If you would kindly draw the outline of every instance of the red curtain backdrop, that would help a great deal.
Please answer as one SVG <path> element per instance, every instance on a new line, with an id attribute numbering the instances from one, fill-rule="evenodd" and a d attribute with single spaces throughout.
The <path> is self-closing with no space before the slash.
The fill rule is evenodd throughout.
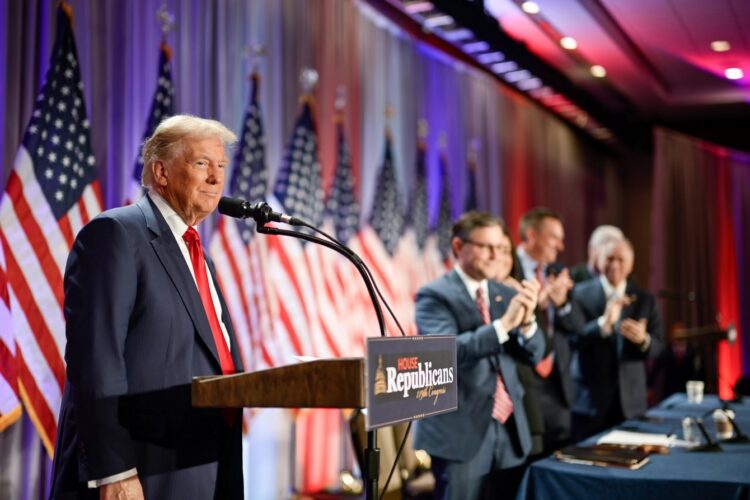
<path id="1" fill-rule="evenodd" d="M 749 304 L 740 300 L 750 284 L 747 266 L 743 257 L 748 255 L 748 219 L 750 215 L 750 199 L 747 195 L 750 166 L 750 156 L 665 129 L 658 129 L 655 133 L 652 253 L 651 257 L 652 289 L 671 297 L 662 303 L 667 329 L 677 325 L 689 328 L 716 325 L 725 328 L 735 326 L 738 338 L 733 344 L 722 340 L 717 348 L 718 374 L 705 373 L 707 381 L 718 375 L 718 387 L 709 387 L 723 398 L 732 398 L 734 385 L 743 372 L 743 346 L 749 345 L 747 320 Z M 704 357 L 711 351 L 704 350 L 703 366 L 710 371 L 715 361 Z M 745 373 L 747 373 L 747 356 L 745 356 Z"/>

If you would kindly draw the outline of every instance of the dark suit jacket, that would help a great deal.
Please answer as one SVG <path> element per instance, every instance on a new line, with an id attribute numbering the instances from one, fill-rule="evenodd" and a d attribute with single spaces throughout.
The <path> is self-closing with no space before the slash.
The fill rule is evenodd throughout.
<path id="1" fill-rule="evenodd" d="M 582 262 L 571 267 L 570 272 L 571 278 L 576 284 L 596 277 L 591 271 L 589 267 L 587 262 Z"/>
<path id="2" fill-rule="evenodd" d="M 500 345 L 494 326 L 484 324 L 480 313 L 458 274 L 454 270 L 418 291 L 416 298 L 416 322 L 420 334 L 452 334 L 457 336 L 458 388 L 458 411 L 424 419 L 418 422 L 415 433 L 415 447 L 441 458 L 458 461 L 465 461 L 475 456 L 490 424 L 498 367 L 514 405 L 515 432 L 506 424 L 509 434 L 515 434 L 520 454 L 526 457 L 531 447 L 531 439 L 522 400 L 524 391 L 516 372 L 516 362 L 537 363 L 541 358 L 544 344 L 540 331 L 525 341 L 515 332 L 510 332 L 510 340 Z M 490 281 L 488 285 L 491 319 L 500 318 L 507 308 L 508 302 L 516 292 L 509 287 Z"/>
<path id="3" fill-rule="evenodd" d="M 189 387 L 193 376 L 222 374 L 215 343 L 195 282 L 167 223 L 147 196 L 136 204 L 103 212 L 79 232 L 69 257 L 65 275 L 65 296 L 67 381 L 62 403 L 54 464 L 53 498 L 99 498 L 96 490 L 85 489 L 87 480 L 105 478 L 136 467 L 147 499 L 180 499 L 243 498 L 241 443 L 241 418 L 235 418 L 231 426 L 220 410 L 192 408 Z M 210 264 L 211 275 L 219 293 L 235 366 L 240 371 L 242 365 L 228 310 L 215 279 L 215 271 Z"/>
<path id="4" fill-rule="evenodd" d="M 656 357 L 664 347 L 664 341 L 661 321 L 654 296 L 628 282 L 625 293 L 635 300 L 624 308 L 620 318 L 647 319 L 647 331 L 651 337 L 650 347 L 645 351 L 620 335 L 616 328 L 610 336 L 602 337 L 597 321 L 606 308 L 606 298 L 599 277 L 578 284 L 574 289 L 573 297 L 579 304 L 587 323 L 576 339 L 576 354 L 571 368 L 577 391 L 573 412 L 591 416 L 605 413 L 612 404 L 620 404 L 625 418 L 633 418 L 642 415 L 647 409 L 646 391 L 647 387 L 646 361 L 649 355 Z M 619 402 L 614 400 L 619 392 Z"/>

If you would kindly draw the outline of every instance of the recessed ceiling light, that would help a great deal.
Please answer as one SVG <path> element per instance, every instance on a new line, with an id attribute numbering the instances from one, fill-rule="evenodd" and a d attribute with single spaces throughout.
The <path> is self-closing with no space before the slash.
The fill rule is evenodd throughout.
<path id="1" fill-rule="evenodd" d="M 729 42 L 724 40 L 714 40 L 716 41 L 712 41 L 710 45 L 712 50 L 716 52 L 725 52 L 730 50 L 731 46 Z"/>
<path id="2" fill-rule="evenodd" d="M 731 80 L 738 80 L 743 78 L 744 74 L 742 69 L 735 67 L 731 67 L 733 68 L 729 68 L 725 69 L 725 77 Z"/>
<path id="3" fill-rule="evenodd" d="M 606 70 L 603 66 L 599 65 L 593 65 L 590 69 L 591 75 L 597 78 L 604 78 L 607 74 Z"/>
<path id="4" fill-rule="evenodd" d="M 569 36 L 564 36 L 566 37 L 561 38 L 559 44 L 564 48 L 568 50 L 574 50 L 578 47 L 577 42 L 575 39 Z"/>
<path id="5" fill-rule="evenodd" d="M 536 2 L 532 1 L 526 1 L 522 3 L 521 7 L 523 11 L 529 14 L 537 14 L 540 12 L 540 8 L 538 4 Z"/>

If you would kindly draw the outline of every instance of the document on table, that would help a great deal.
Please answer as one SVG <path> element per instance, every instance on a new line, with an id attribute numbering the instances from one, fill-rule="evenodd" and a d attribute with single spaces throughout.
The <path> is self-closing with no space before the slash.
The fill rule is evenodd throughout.
<path id="1" fill-rule="evenodd" d="M 613 430 L 601 436 L 597 441 L 597 444 L 608 444 L 631 445 L 637 446 L 642 445 L 646 445 L 671 447 L 675 439 L 674 435 L 639 432 L 620 430 Z"/>

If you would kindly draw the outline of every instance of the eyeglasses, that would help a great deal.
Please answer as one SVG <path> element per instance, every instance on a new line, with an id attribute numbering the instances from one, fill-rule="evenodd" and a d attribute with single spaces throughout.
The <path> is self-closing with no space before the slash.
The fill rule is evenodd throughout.
<path id="1" fill-rule="evenodd" d="M 484 252 L 487 253 L 491 250 L 493 250 L 495 254 L 506 254 L 506 255 L 511 253 L 511 247 L 508 245 L 493 245 L 485 243 L 476 242 L 465 238 L 464 242 L 472 245 Z"/>

